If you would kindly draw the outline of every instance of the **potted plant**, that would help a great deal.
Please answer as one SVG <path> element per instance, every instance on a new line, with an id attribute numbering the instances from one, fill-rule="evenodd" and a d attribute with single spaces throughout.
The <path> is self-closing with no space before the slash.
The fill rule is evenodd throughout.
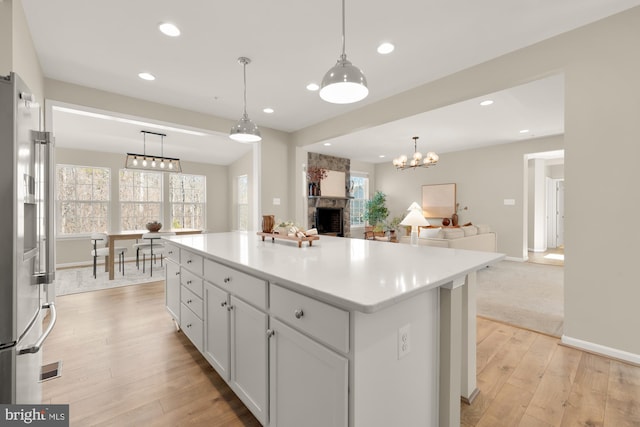
<path id="1" fill-rule="evenodd" d="M 384 226 L 385 230 L 389 232 L 389 240 L 391 241 L 395 241 L 397 240 L 396 233 L 401 222 L 403 218 L 399 216 L 394 216 L 391 220 L 387 221 L 385 221 Z"/>
<path id="2" fill-rule="evenodd" d="M 382 191 L 377 191 L 371 199 L 366 202 L 364 213 L 364 218 L 369 224 L 374 233 L 378 232 L 384 234 L 384 222 L 388 216 L 389 212 L 386 206 L 386 196 Z"/>

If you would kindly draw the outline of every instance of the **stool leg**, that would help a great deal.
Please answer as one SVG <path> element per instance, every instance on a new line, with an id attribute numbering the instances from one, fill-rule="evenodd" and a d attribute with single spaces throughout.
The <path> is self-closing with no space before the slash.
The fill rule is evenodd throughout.
<path id="1" fill-rule="evenodd" d="M 94 255 L 93 260 L 93 271 L 94 279 L 97 278 L 96 269 L 96 262 L 97 256 Z"/>

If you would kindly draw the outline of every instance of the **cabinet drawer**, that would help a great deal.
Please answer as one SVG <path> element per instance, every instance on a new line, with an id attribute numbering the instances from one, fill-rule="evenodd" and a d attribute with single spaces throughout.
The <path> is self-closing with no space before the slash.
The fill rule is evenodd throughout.
<path id="1" fill-rule="evenodd" d="M 204 276 L 206 280 L 218 286 L 232 294 L 257 307 L 262 309 L 266 309 L 267 297 L 267 282 L 263 280 L 210 260 L 205 260 L 204 269 Z"/>
<path id="2" fill-rule="evenodd" d="M 325 303 L 273 284 L 270 287 L 270 310 L 272 314 L 297 329 L 345 353 L 349 352 L 349 313 Z"/>
<path id="3" fill-rule="evenodd" d="M 185 334 L 193 343 L 197 349 L 201 352 L 203 351 L 203 321 L 197 317 L 195 313 L 188 308 L 185 304 L 181 304 L 181 329 Z"/>
<path id="4" fill-rule="evenodd" d="M 202 298 L 203 294 L 203 282 L 202 278 L 187 270 L 183 267 L 181 270 L 181 284 L 190 290 L 194 293 L 199 297 Z"/>
<path id="5" fill-rule="evenodd" d="M 167 258 L 179 264 L 180 262 L 180 249 L 176 246 L 172 244 L 164 242 L 163 243 L 165 244 L 166 248 L 166 258 Z"/>
<path id="6" fill-rule="evenodd" d="M 187 269 L 196 274 L 201 276 L 203 271 L 203 257 L 183 249 L 180 252 L 181 266 Z"/>
<path id="7" fill-rule="evenodd" d="M 203 300 L 188 288 L 183 286 L 181 294 L 181 302 L 191 309 L 200 319 L 204 319 L 203 312 Z"/>

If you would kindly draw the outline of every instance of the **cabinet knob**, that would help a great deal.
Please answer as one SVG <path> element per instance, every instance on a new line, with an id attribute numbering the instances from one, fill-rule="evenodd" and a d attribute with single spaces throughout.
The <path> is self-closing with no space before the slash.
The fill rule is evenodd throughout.
<path id="1" fill-rule="evenodd" d="M 228 305 L 227 310 L 230 311 L 234 309 L 234 306 L 230 305 Z"/>
<path id="2" fill-rule="evenodd" d="M 190 259 L 186 261 L 187 264 L 191 264 L 192 262 L 192 260 Z"/>
<path id="3" fill-rule="evenodd" d="M 168 251 L 168 254 L 171 255 L 173 254 L 173 251 Z"/>
<path id="4" fill-rule="evenodd" d="M 187 285 L 192 283 L 191 279 L 190 281 L 189 279 L 186 283 Z"/>
<path id="5" fill-rule="evenodd" d="M 297 319 L 301 319 L 304 315 L 304 313 L 302 309 L 297 309 L 294 311 L 294 315 Z"/>
<path id="6" fill-rule="evenodd" d="M 225 307 L 227 304 L 227 302 L 225 301 L 221 303 L 221 307 Z"/>
<path id="7" fill-rule="evenodd" d="M 271 329 L 267 329 L 266 334 L 268 338 L 272 337 L 275 333 L 275 331 Z"/>
<path id="8" fill-rule="evenodd" d="M 180 272 L 179 271 L 175 273 L 176 276 L 180 275 Z"/>
<path id="9" fill-rule="evenodd" d="M 187 301 L 187 304 L 191 304 L 192 302 L 191 298 L 190 300 L 189 298 Z"/>
<path id="10" fill-rule="evenodd" d="M 231 277 L 225 277 L 223 280 L 224 283 L 229 283 L 231 281 Z"/>
<path id="11" fill-rule="evenodd" d="M 190 323 L 189 322 L 186 326 L 187 328 L 191 328 L 192 324 Z"/>

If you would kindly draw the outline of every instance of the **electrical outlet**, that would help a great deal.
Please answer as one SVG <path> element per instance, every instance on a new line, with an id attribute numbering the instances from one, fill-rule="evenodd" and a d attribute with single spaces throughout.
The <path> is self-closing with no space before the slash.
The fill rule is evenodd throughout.
<path id="1" fill-rule="evenodd" d="M 398 329 L 398 361 L 405 356 L 410 352 L 410 323 Z"/>

